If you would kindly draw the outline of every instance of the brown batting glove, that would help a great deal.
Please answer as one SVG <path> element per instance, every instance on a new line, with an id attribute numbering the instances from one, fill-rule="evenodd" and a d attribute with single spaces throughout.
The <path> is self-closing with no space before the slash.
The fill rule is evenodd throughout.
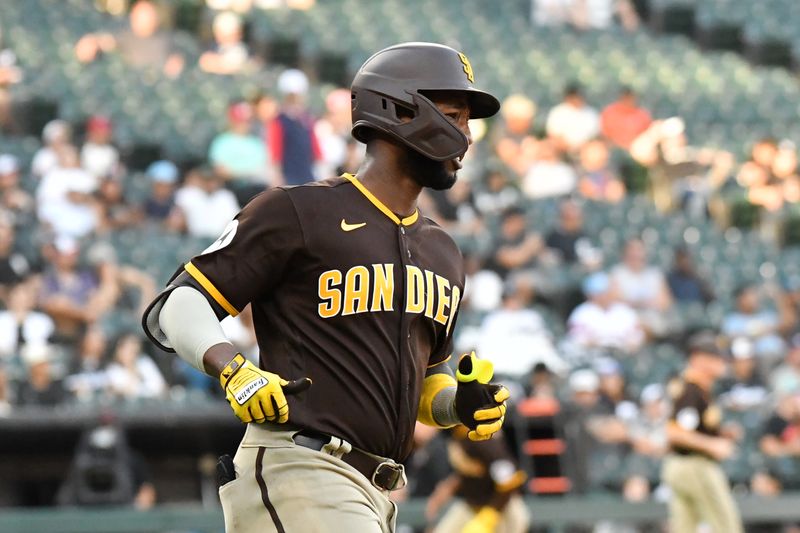
<path id="1" fill-rule="evenodd" d="M 289 411 L 286 395 L 296 394 L 309 388 L 312 383 L 308 377 L 292 381 L 287 381 L 276 374 L 265 371 L 257 367 L 245 359 L 243 355 L 237 354 L 223 369 L 220 375 L 220 383 L 235 414 L 244 423 L 254 422 L 258 423 L 271 422 L 284 423 L 288 421 Z"/>
<path id="2" fill-rule="evenodd" d="M 506 410 L 506 401 L 509 397 L 509 391 L 501 385 L 489 383 L 493 374 L 493 366 L 490 361 L 478 359 L 473 352 L 462 356 L 459 362 L 456 374 L 458 384 L 455 397 L 455 406 L 459 421 L 470 429 L 468 436 L 473 441 L 487 440 L 502 427 Z"/>

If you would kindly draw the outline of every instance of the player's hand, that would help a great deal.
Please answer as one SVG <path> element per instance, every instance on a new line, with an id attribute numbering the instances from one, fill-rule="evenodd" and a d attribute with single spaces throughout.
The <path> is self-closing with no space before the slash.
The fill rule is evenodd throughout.
<path id="1" fill-rule="evenodd" d="M 311 379 L 303 378 L 290 382 L 273 373 L 262 370 L 245 359 L 241 354 L 237 354 L 225 367 L 220 374 L 220 383 L 235 414 L 244 423 L 254 422 L 261 423 L 265 421 L 283 423 L 288 421 L 289 411 L 288 404 L 285 396 L 301 392 L 311 387 Z"/>
<path id="2" fill-rule="evenodd" d="M 495 530 L 500 519 L 500 514 L 496 509 L 487 506 L 480 509 L 476 514 L 464 527 L 461 531 L 461 533 L 494 533 Z"/>
<path id="3" fill-rule="evenodd" d="M 468 436 L 473 441 L 487 440 L 502 427 L 506 410 L 506 401 L 509 397 L 509 391 L 503 386 L 489 383 L 493 374 L 493 364 L 487 360 L 478 359 L 474 353 L 462 355 L 459 362 L 456 377 L 458 382 L 455 399 L 456 412 L 461 422 L 470 429 Z"/>

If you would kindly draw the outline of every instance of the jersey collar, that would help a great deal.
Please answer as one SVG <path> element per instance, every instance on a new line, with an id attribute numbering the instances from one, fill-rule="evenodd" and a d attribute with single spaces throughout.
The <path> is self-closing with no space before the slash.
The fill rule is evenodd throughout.
<path id="1" fill-rule="evenodd" d="M 419 213 L 416 209 L 412 215 L 401 219 L 383 203 L 376 197 L 359 181 L 355 175 L 345 173 L 344 177 L 350 181 L 371 203 L 381 211 L 397 225 L 409 226 L 415 223 L 419 217 Z"/>

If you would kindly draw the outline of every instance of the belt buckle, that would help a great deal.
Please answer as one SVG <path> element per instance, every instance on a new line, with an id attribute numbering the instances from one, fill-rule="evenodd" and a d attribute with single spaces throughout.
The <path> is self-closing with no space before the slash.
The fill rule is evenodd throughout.
<path id="1" fill-rule="evenodd" d="M 407 480 L 403 465 L 395 463 L 392 461 L 382 461 L 375 469 L 371 477 L 371 483 L 376 487 L 383 490 L 392 491 L 401 489 L 406 486 Z M 387 469 L 391 471 L 391 483 L 386 483 L 385 485 L 378 480 L 379 476 L 384 477 L 382 472 Z"/>

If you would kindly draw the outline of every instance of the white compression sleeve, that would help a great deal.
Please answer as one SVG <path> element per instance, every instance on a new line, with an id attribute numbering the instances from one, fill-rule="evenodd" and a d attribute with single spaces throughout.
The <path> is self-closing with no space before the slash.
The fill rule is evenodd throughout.
<path id="1" fill-rule="evenodd" d="M 159 313 L 159 325 L 177 354 L 183 359 L 196 368 L 205 373 L 203 362 L 203 356 L 208 349 L 217 344 L 230 342 L 226 337 L 218 320 L 211 306 L 203 295 L 196 289 L 186 286 L 182 286 L 173 290 L 169 295 Z"/>

